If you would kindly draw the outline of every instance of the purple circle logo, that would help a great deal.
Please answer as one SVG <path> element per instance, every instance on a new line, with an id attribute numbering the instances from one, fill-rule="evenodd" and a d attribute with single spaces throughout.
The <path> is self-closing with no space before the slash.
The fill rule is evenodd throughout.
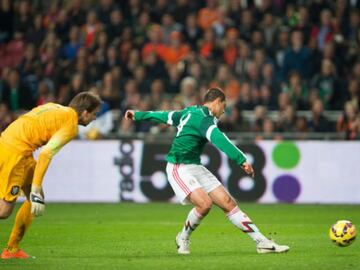
<path id="1" fill-rule="evenodd" d="M 274 182 L 272 187 L 274 195 L 279 201 L 284 202 L 292 203 L 296 201 L 296 200 L 300 194 L 301 190 L 301 187 L 299 182 L 296 177 L 286 174 L 288 175 L 282 175 L 276 178 Z"/>

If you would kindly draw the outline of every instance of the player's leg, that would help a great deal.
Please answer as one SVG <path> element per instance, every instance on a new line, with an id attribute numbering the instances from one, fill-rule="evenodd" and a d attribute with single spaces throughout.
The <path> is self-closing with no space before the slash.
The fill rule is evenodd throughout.
<path id="1" fill-rule="evenodd" d="M 289 250 L 289 247 L 285 246 L 278 245 L 272 241 L 268 240 L 260 231 L 258 228 L 246 214 L 240 210 L 235 200 L 226 190 L 223 186 L 220 186 L 208 194 L 213 202 L 213 203 L 220 207 L 225 213 L 229 221 L 245 233 L 252 239 L 254 240 L 257 246 L 257 250 L 259 253 L 280 252 L 285 252 Z"/>
<path id="2" fill-rule="evenodd" d="M 181 232 L 177 235 L 176 240 L 178 247 L 178 253 L 183 254 L 190 254 L 189 245 L 189 239 L 192 232 L 193 232 L 210 210 L 212 205 L 211 199 L 201 186 L 193 175 L 190 165 L 168 163 L 166 169 L 169 182 L 173 189 L 177 197 L 182 204 L 192 203 L 194 207 L 188 214 Z"/>
<path id="3" fill-rule="evenodd" d="M 241 211 L 236 202 L 232 197 L 225 189 L 222 185 L 211 192 L 209 194 L 213 202 L 223 210 L 229 220 L 237 227 L 247 234 L 257 243 L 266 239 L 267 239 L 263 234 L 262 235 L 256 225 L 252 223 L 251 219 L 243 212 Z"/>
<path id="4" fill-rule="evenodd" d="M 176 238 L 176 242 L 179 254 L 190 254 L 190 237 L 193 232 L 199 225 L 204 217 L 207 215 L 211 208 L 212 202 L 210 198 L 206 192 L 202 188 L 198 188 L 189 194 L 188 199 L 194 206 L 194 207 L 188 214 L 183 227 L 181 231 Z"/>
<path id="5" fill-rule="evenodd" d="M 0 219 L 7 219 L 11 214 L 15 205 L 15 201 L 11 202 L 6 201 L 2 199 L 0 199 Z"/>
<path id="6" fill-rule="evenodd" d="M 14 155 L 9 154 L 9 152 L 0 145 L 0 219 L 4 219 L 8 218 L 11 214 L 15 205 L 16 197 L 19 190 L 19 186 L 11 181 L 11 173 L 13 168 L 18 160 Z"/>
<path id="7" fill-rule="evenodd" d="M 1 256 L 6 259 L 15 258 L 27 258 L 31 257 L 19 248 L 20 243 L 23 238 L 33 219 L 31 212 L 31 205 L 29 200 L 34 169 L 36 163 L 31 157 L 24 161 L 24 166 L 26 167 L 24 175 L 24 183 L 22 187 L 22 190 L 27 198 L 17 212 L 14 224 L 8 241 L 7 248 L 3 252 Z"/>
<path id="8" fill-rule="evenodd" d="M 189 213 L 187 217 L 182 230 L 179 235 L 182 239 L 189 239 L 191 234 L 197 227 L 201 222 L 203 218 L 207 215 L 210 210 L 212 206 L 212 202 L 210 197 L 208 195 L 202 188 L 199 188 L 190 193 L 188 197 L 189 201 L 194 205 L 194 207 Z"/>
<path id="9" fill-rule="evenodd" d="M 17 212 L 14 225 L 13 226 L 8 242 L 7 247 L 10 251 L 15 251 L 19 249 L 20 242 L 23 238 L 33 219 L 33 217 L 31 213 L 31 205 L 29 199 L 29 197 L 31 186 L 27 186 L 22 188 L 27 198 Z"/>

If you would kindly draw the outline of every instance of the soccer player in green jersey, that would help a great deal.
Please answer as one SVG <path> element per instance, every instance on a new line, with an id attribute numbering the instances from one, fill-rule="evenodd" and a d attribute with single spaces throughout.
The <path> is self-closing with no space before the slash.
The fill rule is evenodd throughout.
<path id="1" fill-rule="evenodd" d="M 168 179 L 176 195 L 182 204 L 191 203 L 195 206 L 189 213 L 181 232 L 176 236 L 176 242 L 179 254 L 190 254 L 190 235 L 209 212 L 213 204 L 221 208 L 232 223 L 255 241 L 258 253 L 279 253 L 289 251 L 289 246 L 279 245 L 265 237 L 247 215 L 241 211 L 235 200 L 227 191 L 218 179 L 200 163 L 200 156 L 208 140 L 233 160 L 249 175 L 253 177 L 254 173 L 252 165 L 248 162 L 244 153 L 237 148 L 217 126 L 218 119 L 224 112 L 226 105 L 226 98 L 224 92 L 218 88 L 209 88 L 204 97 L 204 104 L 200 106 L 191 106 L 179 111 L 141 111 L 128 110 L 125 115 L 125 119 L 131 119 L 136 121 L 149 120 L 159 123 L 165 123 L 177 127 L 177 133 L 174 139 L 169 153 L 166 158 L 168 163 L 166 168 Z"/>

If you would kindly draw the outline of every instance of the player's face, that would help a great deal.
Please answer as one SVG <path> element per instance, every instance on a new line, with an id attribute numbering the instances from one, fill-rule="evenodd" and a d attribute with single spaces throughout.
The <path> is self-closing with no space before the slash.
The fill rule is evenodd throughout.
<path id="1" fill-rule="evenodd" d="M 91 112 L 85 111 L 83 111 L 81 121 L 79 121 L 79 124 L 85 126 L 86 126 L 91 122 L 96 119 L 96 116 L 100 109 L 100 107 L 97 108 Z"/>
<path id="2" fill-rule="evenodd" d="M 216 118 L 220 118 L 225 111 L 226 105 L 226 100 L 222 101 L 220 100 L 222 99 L 218 98 L 216 104 L 214 112 Z"/>

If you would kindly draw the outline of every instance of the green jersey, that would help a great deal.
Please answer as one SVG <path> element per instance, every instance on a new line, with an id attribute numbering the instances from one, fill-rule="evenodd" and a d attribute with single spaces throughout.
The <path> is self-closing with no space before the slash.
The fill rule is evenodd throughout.
<path id="1" fill-rule="evenodd" d="M 205 144 L 209 141 L 226 154 L 231 159 L 240 165 L 246 161 L 246 157 L 244 153 L 237 148 L 217 126 L 217 120 L 212 114 L 206 106 L 191 106 L 179 111 L 153 111 L 135 112 L 135 121 L 148 120 L 160 123 L 165 123 L 177 127 L 177 133 L 174 139 L 170 150 L 166 158 L 167 161 L 171 163 L 194 164 L 200 164 L 200 157 L 203 151 Z"/>

